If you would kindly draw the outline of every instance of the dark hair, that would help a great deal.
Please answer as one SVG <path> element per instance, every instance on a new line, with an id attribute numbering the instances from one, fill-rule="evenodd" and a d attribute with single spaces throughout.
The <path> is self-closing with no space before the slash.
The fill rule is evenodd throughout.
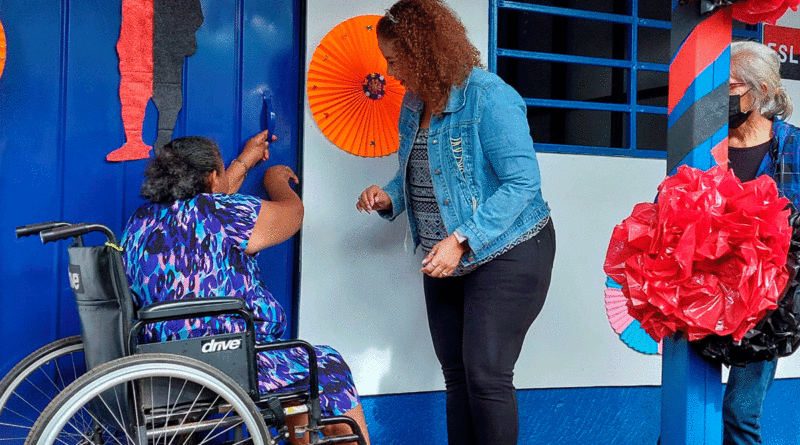
<path id="1" fill-rule="evenodd" d="M 172 140 L 157 151 L 155 158 L 149 162 L 144 172 L 144 181 L 141 188 L 141 196 L 153 202 L 162 203 L 190 199 L 201 193 L 205 193 L 211 191 L 207 179 L 209 174 L 214 171 L 219 172 L 223 168 L 219 148 L 215 142 L 207 138 L 196 136 L 189 136 Z"/>
<path id="2" fill-rule="evenodd" d="M 474 67 L 480 67 L 480 53 L 467 38 L 466 29 L 452 10 L 440 0 L 400 0 L 392 6 L 378 22 L 376 31 L 378 37 L 388 40 L 395 40 L 394 47 L 398 58 L 402 59 L 418 77 L 419 84 L 417 92 L 425 103 L 431 107 L 434 114 L 440 113 L 446 106 L 451 87 L 461 85 L 467 78 Z"/>

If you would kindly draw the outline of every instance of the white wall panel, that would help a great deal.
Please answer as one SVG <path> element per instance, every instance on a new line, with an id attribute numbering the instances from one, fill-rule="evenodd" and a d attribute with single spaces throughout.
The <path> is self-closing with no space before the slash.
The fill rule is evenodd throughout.
<path id="1" fill-rule="evenodd" d="M 419 268 L 422 255 L 412 256 L 405 215 L 393 223 L 355 211 L 356 196 L 370 184 L 384 185 L 398 169 L 396 155 L 375 159 L 355 157 L 337 148 L 321 134 L 306 103 L 303 172 L 306 217 L 303 231 L 299 337 L 336 347 L 350 364 L 361 394 L 382 394 L 443 389 L 443 381 L 429 338 Z M 557 237 L 557 252 L 552 284 L 545 307 L 529 333 L 517 366 L 515 381 L 519 388 L 660 385 L 661 356 L 647 356 L 629 349 L 610 328 L 604 309 L 605 274 L 601 270 L 612 228 L 628 216 L 636 202 L 652 201 L 665 172 L 665 161 L 624 158 L 539 153 L 544 196 L 552 208 Z M 391 5 L 390 1 L 358 2 L 338 0 L 308 0 L 307 65 L 320 39 L 336 24 L 356 15 L 381 14 Z M 449 2 L 462 19 L 485 60 L 488 34 L 488 0 L 460 2 Z M 798 375 L 795 358 L 783 362 L 779 368 L 780 376 Z M 800 86 L 793 95 L 800 97 Z"/>

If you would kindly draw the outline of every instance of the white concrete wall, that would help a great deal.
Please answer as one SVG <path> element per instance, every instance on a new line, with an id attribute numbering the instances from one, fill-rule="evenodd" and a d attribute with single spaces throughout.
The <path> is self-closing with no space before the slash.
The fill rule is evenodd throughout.
<path id="1" fill-rule="evenodd" d="M 384 185 L 399 168 L 396 154 L 381 158 L 363 158 L 345 152 L 334 145 L 320 132 L 306 102 L 305 121 L 303 187 L 306 215 L 303 229 L 300 322 L 299 337 L 333 346 L 341 352 L 352 368 L 361 394 L 391 393 L 442 389 L 443 381 L 432 348 L 425 315 L 419 261 L 403 248 L 407 226 L 401 219 L 391 224 L 376 216 L 356 212 L 356 198 L 370 184 Z M 309 0 L 307 4 L 307 67 L 317 46 L 325 35 L 340 22 L 359 15 L 382 15 L 395 1 Z M 467 27 L 471 39 L 481 52 L 485 64 L 488 38 L 488 0 L 471 2 L 449 2 Z"/>
<path id="2" fill-rule="evenodd" d="M 376 159 L 362 158 L 346 153 L 329 142 L 319 130 L 306 103 L 303 172 L 306 215 L 303 234 L 300 320 L 299 337 L 336 347 L 352 367 L 361 394 L 383 394 L 443 389 L 443 380 L 430 342 L 419 270 L 421 258 L 405 250 L 406 228 L 405 216 L 392 223 L 354 210 L 358 193 L 371 184 L 383 185 L 397 172 L 397 155 Z M 539 153 L 543 192 L 552 209 L 557 236 L 557 254 L 552 284 L 545 307 L 531 329 L 517 365 L 515 383 L 520 388 L 648 385 L 660 385 L 660 356 L 647 356 L 629 349 L 610 328 L 604 306 L 605 275 L 601 269 L 613 227 L 627 217 L 637 202 L 652 201 L 665 174 L 665 161 Z M 308 0 L 307 64 L 324 34 L 342 21 L 358 15 L 381 14 L 394 2 L 387 0 L 364 2 L 337 0 Z M 486 60 L 488 40 L 488 0 L 468 2 L 449 0 Z"/>

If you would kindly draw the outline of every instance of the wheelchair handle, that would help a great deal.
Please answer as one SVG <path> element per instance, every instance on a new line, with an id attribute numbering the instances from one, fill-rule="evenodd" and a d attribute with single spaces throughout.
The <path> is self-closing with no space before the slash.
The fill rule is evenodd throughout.
<path id="1" fill-rule="evenodd" d="M 115 234 L 107 227 L 101 224 L 91 223 L 79 223 L 63 227 L 58 227 L 43 231 L 39 233 L 42 243 L 45 243 L 73 237 L 79 237 L 88 233 L 95 232 L 100 232 L 106 235 L 108 241 L 116 245 L 117 241 Z"/>
<path id="2" fill-rule="evenodd" d="M 25 237 L 33 235 L 38 235 L 40 232 L 58 227 L 68 226 L 72 224 L 65 222 L 49 221 L 51 222 L 45 222 L 32 224 L 16 227 L 15 232 L 17 238 Z"/>

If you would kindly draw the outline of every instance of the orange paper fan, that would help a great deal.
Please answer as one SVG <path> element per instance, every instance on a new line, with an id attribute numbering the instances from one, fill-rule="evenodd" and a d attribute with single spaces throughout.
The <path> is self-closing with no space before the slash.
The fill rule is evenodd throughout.
<path id="1" fill-rule="evenodd" d="M 405 89 L 397 80 L 386 75 L 387 65 L 377 45 L 376 28 L 380 15 L 370 15 L 351 18 L 334 27 L 322 40 L 312 56 L 308 73 L 307 90 L 312 114 L 323 134 L 336 145 L 347 152 L 364 157 L 379 157 L 395 152 L 398 147 L 398 117 Z"/>

